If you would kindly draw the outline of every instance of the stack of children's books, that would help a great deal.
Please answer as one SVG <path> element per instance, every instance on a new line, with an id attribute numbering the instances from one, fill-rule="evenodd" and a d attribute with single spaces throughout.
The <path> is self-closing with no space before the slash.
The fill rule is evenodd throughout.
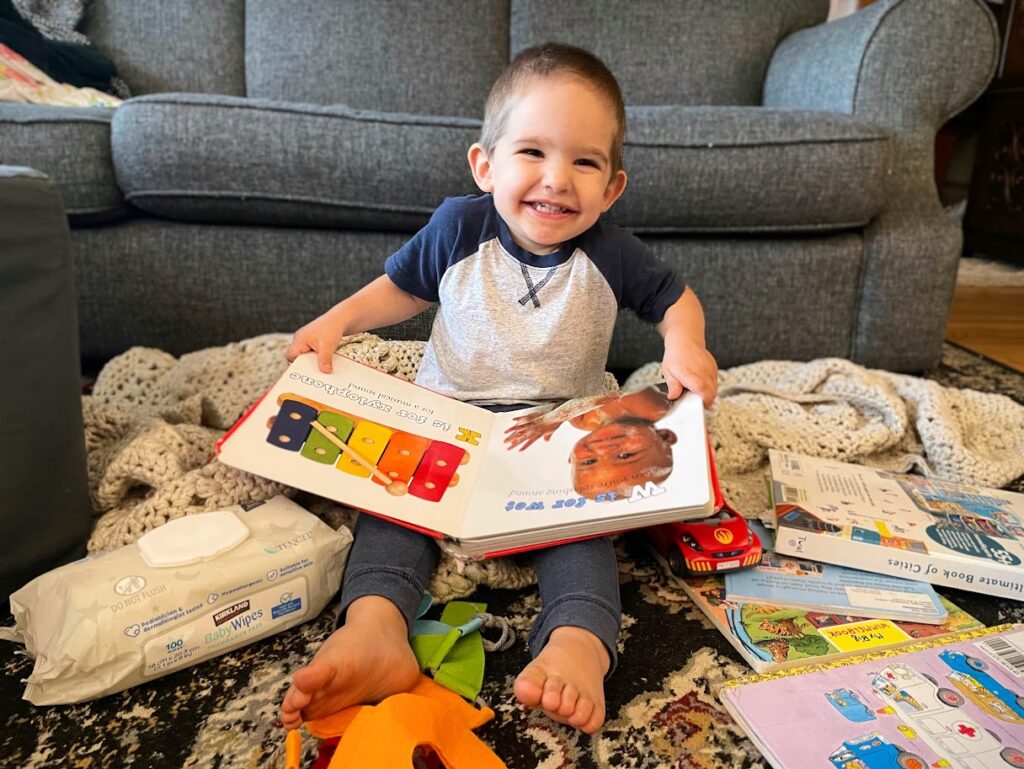
<path id="1" fill-rule="evenodd" d="M 685 590 L 759 675 L 727 683 L 720 695 L 725 705 L 774 767 L 789 769 L 816 765 L 852 769 L 879 767 L 1024 767 L 1024 630 L 1014 625 L 988 629 L 934 590 L 932 584 L 1020 600 L 1024 593 L 1024 494 L 882 471 L 852 464 L 778 451 L 770 451 L 770 484 L 775 530 L 758 532 L 767 549 L 762 563 L 753 569 L 685 580 Z"/>

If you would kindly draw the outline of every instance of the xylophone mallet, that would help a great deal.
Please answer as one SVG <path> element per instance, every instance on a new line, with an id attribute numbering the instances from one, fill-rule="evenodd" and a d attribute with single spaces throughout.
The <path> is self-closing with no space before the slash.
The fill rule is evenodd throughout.
<path id="1" fill-rule="evenodd" d="M 310 422 L 313 428 L 323 435 L 336 446 L 346 455 L 357 462 L 384 484 L 387 491 L 394 496 L 405 495 L 408 491 L 407 484 L 389 477 L 351 447 L 332 433 L 322 424 L 315 420 Z"/>

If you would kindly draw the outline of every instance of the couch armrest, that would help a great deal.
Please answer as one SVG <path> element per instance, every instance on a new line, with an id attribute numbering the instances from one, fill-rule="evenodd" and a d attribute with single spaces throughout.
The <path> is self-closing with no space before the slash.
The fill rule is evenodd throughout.
<path id="1" fill-rule="evenodd" d="M 833 111 L 855 114 L 897 133 L 918 132 L 933 134 L 938 127 L 977 98 L 994 76 L 1000 43 L 996 20 L 982 0 L 882 0 L 865 9 L 841 19 L 797 32 L 780 43 L 769 64 L 763 95 L 764 106 Z"/>

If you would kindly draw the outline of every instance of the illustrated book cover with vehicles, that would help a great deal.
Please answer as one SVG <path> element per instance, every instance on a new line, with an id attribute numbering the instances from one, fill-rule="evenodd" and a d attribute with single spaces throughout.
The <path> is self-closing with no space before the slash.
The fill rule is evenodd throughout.
<path id="1" fill-rule="evenodd" d="M 901 649 L 865 654 L 810 668 L 781 671 L 727 682 L 718 694 L 726 708 L 775 769 L 804 769 L 817 766 L 839 769 L 925 769 L 936 766 L 957 769 L 1001 769 L 1024 766 L 1024 625 L 1002 625 L 924 641 Z"/>
<path id="2" fill-rule="evenodd" d="M 776 522 L 776 551 L 783 555 L 817 560 L 966 590 L 1024 600 L 1024 494 L 877 470 L 853 464 L 772 450 L 770 454 L 771 490 Z"/>
<path id="3" fill-rule="evenodd" d="M 478 558 L 670 521 L 708 516 L 714 511 L 715 494 L 701 399 L 692 393 L 670 402 L 660 386 L 566 402 L 561 405 L 497 413 L 475 405 L 459 402 L 338 355 L 333 357 L 333 372 L 320 372 L 314 352 L 299 356 L 266 395 L 227 433 L 218 446 L 219 459 L 228 465 L 343 503 L 438 537 L 457 557 Z"/>

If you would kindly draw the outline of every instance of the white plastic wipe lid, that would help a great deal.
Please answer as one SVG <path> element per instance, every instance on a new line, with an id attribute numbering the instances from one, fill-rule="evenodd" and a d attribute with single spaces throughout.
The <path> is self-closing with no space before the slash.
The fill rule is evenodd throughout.
<path id="1" fill-rule="evenodd" d="M 249 537 L 249 529 L 230 509 L 186 516 L 170 521 L 143 535 L 137 542 L 140 553 L 150 567 L 170 567 L 184 565 L 212 558 L 232 549 Z"/>

